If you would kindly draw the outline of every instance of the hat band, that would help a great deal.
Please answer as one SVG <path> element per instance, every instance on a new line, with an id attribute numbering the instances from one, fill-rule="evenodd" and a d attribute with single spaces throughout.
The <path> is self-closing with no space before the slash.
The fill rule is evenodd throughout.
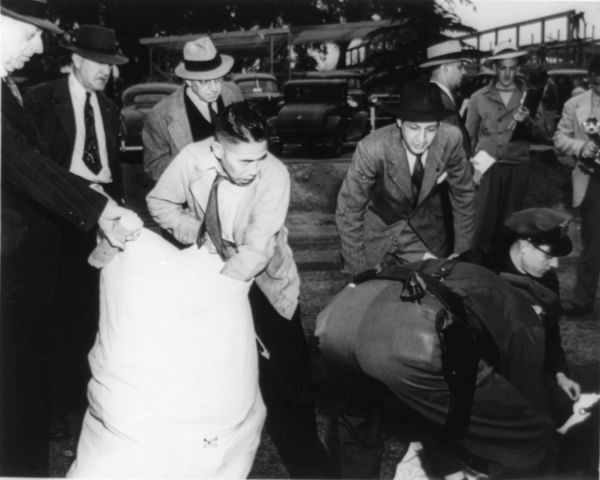
<path id="1" fill-rule="evenodd" d="M 455 52 L 431 57 L 426 59 L 425 63 L 436 61 L 449 60 L 461 60 L 465 55 L 466 57 L 465 52 L 459 51 L 461 52 Z"/>
<path id="2" fill-rule="evenodd" d="M 501 50 L 493 55 L 494 56 L 496 56 L 508 53 L 518 53 L 517 49 L 507 48 L 502 50 Z"/>
<path id="3" fill-rule="evenodd" d="M 90 45 L 79 42 L 76 40 L 72 42 L 73 47 L 80 48 L 86 50 L 96 51 L 96 52 L 109 54 L 113 55 L 118 53 L 114 46 L 110 47 L 103 47 L 96 45 Z"/>
<path id="4" fill-rule="evenodd" d="M 218 55 L 213 58 L 214 59 L 204 61 L 200 61 L 184 60 L 184 66 L 187 71 L 198 72 L 204 72 L 213 70 L 217 68 L 221 65 L 222 61 L 221 57 Z"/>

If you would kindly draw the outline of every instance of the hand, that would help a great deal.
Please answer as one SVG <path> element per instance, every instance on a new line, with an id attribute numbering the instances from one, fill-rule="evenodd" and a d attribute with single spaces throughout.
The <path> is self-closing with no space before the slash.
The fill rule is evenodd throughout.
<path id="1" fill-rule="evenodd" d="M 423 256 L 423 261 L 430 259 L 436 259 L 439 257 L 437 257 L 431 253 L 430 252 L 426 252 Z"/>
<path id="2" fill-rule="evenodd" d="M 558 372 L 556 375 L 557 384 L 562 388 L 573 401 L 577 401 L 579 399 L 581 391 L 581 386 L 576 382 L 569 378 L 562 372 Z"/>
<path id="3" fill-rule="evenodd" d="M 530 113 L 528 109 L 521 105 L 514 115 L 514 120 L 517 122 L 521 122 L 525 120 L 529 117 Z"/>
<path id="4" fill-rule="evenodd" d="M 121 250 L 125 249 L 125 242 L 134 240 L 140 235 L 143 223 L 139 216 L 132 211 L 119 206 L 113 201 L 109 201 L 107 204 L 98 221 L 100 233 L 112 246 Z"/>
<path id="5" fill-rule="evenodd" d="M 584 145 L 581 151 L 580 156 L 584 158 L 592 158 L 596 156 L 598 152 L 599 148 L 594 141 L 587 141 Z"/>

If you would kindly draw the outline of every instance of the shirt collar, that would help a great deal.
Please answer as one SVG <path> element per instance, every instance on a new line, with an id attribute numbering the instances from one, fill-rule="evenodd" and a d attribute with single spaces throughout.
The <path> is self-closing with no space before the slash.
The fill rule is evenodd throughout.
<path id="1" fill-rule="evenodd" d="M 431 83 L 433 83 L 437 85 L 442 91 L 448 95 L 451 100 L 454 101 L 454 97 L 450 90 L 444 85 L 436 81 L 433 81 L 432 79 Z"/>
<path id="2" fill-rule="evenodd" d="M 74 73 L 70 73 L 68 79 L 69 88 L 73 96 L 79 100 L 85 102 L 87 92 L 76 77 L 75 77 Z M 95 92 L 90 92 L 92 99 L 95 95 Z"/>

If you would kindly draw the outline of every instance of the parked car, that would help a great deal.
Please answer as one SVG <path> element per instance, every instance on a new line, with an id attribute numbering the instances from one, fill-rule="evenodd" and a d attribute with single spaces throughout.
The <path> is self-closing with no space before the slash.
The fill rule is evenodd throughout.
<path id="1" fill-rule="evenodd" d="M 127 152 L 141 151 L 143 149 L 141 135 L 143 124 L 144 115 L 156 104 L 162 99 L 172 93 L 179 85 L 174 83 L 162 82 L 150 82 L 133 85 L 124 90 L 122 94 L 122 103 L 123 107 L 121 111 L 125 128 L 125 140 L 124 150 Z"/>
<path id="2" fill-rule="evenodd" d="M 363 76 L 356 72 L 344 70 L 330 70 L 326 71 L 314 71 L 304 72 L 296 74 L 299 79 L 311 79 L 344 80 L 348 86 L 348 93 L 351 100 L 355 102 L 357 108 L 368 109 L 368 98 L 363 86 Z"/>
<path id="3" fill-rule="evenodd" d="M 238 85 L 245 99 L 258 105 L 262 110 L 266 117 L 271 117 L 276 115 L 283 104 L 283 94 L 279 91 L 277 80 L 274 76 L 269 74 L 256 72 L 254 73 L 233 74 L 230 80 Z"/>
<path id="4" fill-rule="evenodd" d="M 359 107 L 349 100 L 347 83 L 343 80 L 318 80 L 289 80 L 284 87 L 284 104 L 273 123 L 275 134 L 271 142 L 272 149 L 281 150 L 286 143 L 301 143 L 305 148 L 319 147 L 335 157 L 341 154 L 343 142 L 361 139 L 369 130 L 368 111 Z"/>

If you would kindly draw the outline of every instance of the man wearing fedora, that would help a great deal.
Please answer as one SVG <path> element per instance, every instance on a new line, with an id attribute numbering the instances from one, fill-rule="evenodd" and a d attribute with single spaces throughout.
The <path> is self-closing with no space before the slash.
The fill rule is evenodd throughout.
<path id="1" fill-rule="evenodd" d="M 119 138 L 121 123 L 119 107 L 103 93 L 110 78 L 113 66 L 125 64 L 129 60 L 119 53 L 116 44 L 115 32 L 111 29 L 95 25 L 81 25 L 62 46 L 71 51 L 72 70 L 68 76 L 30 89 L 24 99 L 24 106 L 35 122 L 46 144 L 52 160 L 92 184 L 98 185 L 117 202 L 123 204 L 123 187 L 121 177 Z M 77 412 L 77 418 L 83 415 L 86 405 L 86 387 L 90 374 L 86 356 L 93 344 L 97 328 L 98 314 L 99 271 L 86 261 L 96 244 L 96 231 L 83 232 L 65 221 L 62 227 L 63 264 L 57 301 L 56 326 L 53 333 L 58 337 L 52 342 L 56 347 L 54 397 L 55 414 L 52 420 L 52 435 L 59 438 L 68 434 L 67 412 Z"/>
<path id="2" fill-rule="evenodd" d="M 462 252 L 470 247 L 473 233 L 474 189 L 470 167 L 466 160 L 459 130 L 440 121 L 453 112 L 444 108 L 439 89 L 435 84 L 421 82 L 408 82 L 402 86 L 399 107 L 395 112 L 397 123 L 376 130 L 358 144 L 348 171 L 338 195 L 336 214 L 336 222 L 341 242 L 341 250 L 347 271 L 356 274 L 389 261 L 415 261 L 432 256 L 445 257 L 454 252 Z M 453 218 L 454 238 L 450 238 L 445 223 L 439 186 L 447 181 Z"/>
<path id="3" fill-rule="evenodd" d="M 443 119 L 443 121 L 459 128 L 463 136 L 463 144 L 467 158 L 470 158 L 471 148 L 469 135 L 465 127 L 465 124 L 459 113 L 460 105 L 458 105 L 454 92 L 461 84 L 465 73 L 464 67 L 465 63 L 470 61 L 466 58 L 466 53 L 458 40 L 449 40 L 435 44 L 427 48 L 427 60 L 420 65 L 421 68 L 430 72 L 430 81 L 439 87 L 444 107 L 454 113 Z"/>
<path id="4" fill-rule="evenodd" d="M 90 231 L 97 222 L 103 236 L 113 245 L 122 249 L 126 241 L 135 238 L 135 233 L 122 233 L 116 228 L 122 215 L 133 214 L 92 189 L 88 182 L 54 162 L 46 155 L 44 143 L 33 121 L 23 108 L 20 94 L 9 75 L 21 69 L 34 54 L 43 52 L 42 31 L 63 33 L 56 25 L 44 19 L 36 7 L 44 6 L 40 2 L 3 0 L 0 12 L 0 37 L 3 47 L 0 53 L 0 76 L 2 80 L 2 182 L 1 249 L 0 376 L 2 383 L 0 403 L 0 476 L 48 476 L 49 440 L 49 371 L 51 315 L 58 288 L 58 272 L 61 267 L 61 237 L 59 221 L 66 220 L 84 231 Z"/>
<path id="5" fill-rule="evenodd" d="M 223 77 L 232 69 L 234 61 L 231 56 L 218 54 L 210 37 L 203 36 L 184 45 L 183 60 L 175 69 L 175 74 L 184 81 L 184 85 L 156 105 L 146 116 L 142 133 L 144 148 L 144 170 L 156 182 L 174 157 L 188 144 L 206 139 L 214 134 L 214 120 L 219 111 L 229 104 L 243 100 L 242 94 L 238 86 L 231 82 L 224 82 Z"/>
<path id="6" fill-rule="evenodd" d="M 465 124 L 473 146 L 473 154 L 484 152 L 493 164 L 485 171 L 476 195 L 477 198 L 475 244 L 492 244 L 502 230 L 504 221 L 511 212 L 521 209 L 528 184 L 528 172 L 529 148 L 532 141 L 548 142 L 548 136 L 540 117 L 533 118 L 529 111 L 523 104 L 527 86 L 518 76 L 520 63 L 529 54 L 525 51 L 519 51 L 510 42 L 501 42 L 493 50 L 493 55 L 487 59 L 494 64 L 495 78 L 487 85 L 471 95 Z M 513 140 L 513 131 L 518 127 L 527 134 L 528 139 Z M 478 164 L 474 161 L 476 169 Z"/>

